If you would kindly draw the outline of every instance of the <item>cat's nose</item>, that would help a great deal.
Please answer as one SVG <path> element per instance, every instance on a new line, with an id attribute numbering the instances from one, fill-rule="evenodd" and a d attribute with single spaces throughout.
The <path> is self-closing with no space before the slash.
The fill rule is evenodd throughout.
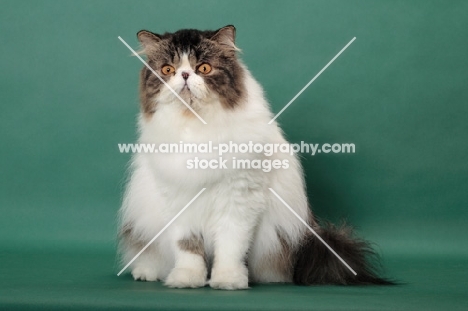
<path id="1" fill-rule="evenodd" d="M 189 75 L 189 73 L 185 71 L 183 71 L 182 74 L 183 79 L 186 80 L 188 79 Z"/>

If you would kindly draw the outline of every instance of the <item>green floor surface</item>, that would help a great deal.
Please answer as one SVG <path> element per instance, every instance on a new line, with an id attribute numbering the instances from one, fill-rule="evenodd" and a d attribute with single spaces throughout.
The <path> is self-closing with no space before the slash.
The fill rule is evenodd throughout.
<path id="1" fill-rule="evenodd" d="M 0 308 L 20 310 L 102 310 L 106 309 L 163 310 L 342 310 L 464 310 L 468 309 L 467 284 L 468 272 L 466 268 L 468 258 L 459 256 L 448 257 L 422 256 L 384 256 L 387 273 L 406 283 L 402 285 L 381 287 L 359 287 L 325 286 L 304 287 L 292 285 L 263 285 L 253 284 L 249 290 L 235 292 L 214 290 L 208 287 L 200 289 L 168 289 L 158 282 L 134 282 L 128 274 L 116 277 L 115 255 L 112 250 L 53 251 L 42 249 L 38 250 L 8 250 L 1 253 Z"/>

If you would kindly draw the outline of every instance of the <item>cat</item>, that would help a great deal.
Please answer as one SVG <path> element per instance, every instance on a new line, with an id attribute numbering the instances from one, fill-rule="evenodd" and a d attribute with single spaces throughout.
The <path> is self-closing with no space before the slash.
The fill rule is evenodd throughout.
<path id="1" fill-rule="evenodd" d="M 371 257 L 375 255 L 368 243 L 353 236 L 351 228 L 345 225 L 338 226 L 319 222 L 309 208 L 302 167 L 296 155 L 278 152 L 268 157 L 260 153 L 242 153 L 234 151 L 223 156 L 228 161 L 227 168 L 205 169 L 188 168 L 187 161 L 196 157 L 202 159 L 218 159 L 218 153 L 137 153 L 132 158 L 130 175 L 120 211 L 119 240 L 122 263 L 127 263 L 174 218 L 176 214 L 204 188 L 207 189 L 129 266 L 134 279 L 144 281 L 163 281 L 166 286 L 174 288 L 196 288 L 208 285 L 215 289 L 237 290 L 249 288 L 249 282 L 269 283 L 324 284 L 391 284 L 389 280 L 378 276 Z M 214 31 L 186 29 L 160 35 L 142 29 L 137 35 L 148 64 L 170 88 L 145 66 L 140 72 L 140 89 L 141 112 L 139 118 L 139 143 L 153 144 L 174 143 L 246 143 L 250 141 L 258 143 L 288 143 L 277 123 L 268 124 L 273 116 L 261 87 L 238 57 L 239 50 L 235 43 L 235 27 L 230 25 Z M 289 165 L 270 171 L 259 169 L 233 169 L 232 165 L 235 157 L 247 160 L 279 160 Z M 351 273 L 272 192 L 270 187 L 356 271 L 357 275 Z"/>

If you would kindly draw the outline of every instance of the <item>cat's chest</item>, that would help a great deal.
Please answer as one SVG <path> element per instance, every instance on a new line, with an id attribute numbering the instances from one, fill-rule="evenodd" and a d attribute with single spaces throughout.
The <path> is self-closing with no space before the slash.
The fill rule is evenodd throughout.
<path id="1" fill-rule="evenodd" d="M 242 127 L 232 128 L 228 123 L 224 126 L 214 126 L 214 124 L 198 126 L 178 126 L 174 124 L 170 127 L 158 123 L 158 127 L 146 127 L 142 133 L 140 142 L 154 144 L 159 151 L 145 155 L 151 166 L 155 171 L 158 178 L 162 178 L 165 182 L 178 184 L 182 181 L 187 184 L 196 185 L 203 183 L 209 183 L 218 182 L 230 176 L 235 176 L 244 171 L 238 169 L 237 160 L 260 161 L 264 159 L 263 153 L 245 152 L 242 147 L 248 146 L 249 142 L 255 141 L 254 131 L 245 131 Z M 264 174 L 261 170 L 253 170 L 251 174 Z"/>
<path id="2" fill-rule="evenodd" d="M 223 124 L 209 124 L 205 125 L 200 122 L 193 122 L 181 124 L 174 119 L 168 119 L 163 122 L 148 124 L 143 127 L 140 136 L 140 142 L 153 143 L 193 143 L 198 144 L 211 143 L 214 145 L 232 142 L 246 142 L 258 140 L 260 135 L 254 130 L 252 130 L 252 126 L 247 126 L 241 122 L 227 122 Z M 246 128 L 250 128 L 248 131 Z"/>

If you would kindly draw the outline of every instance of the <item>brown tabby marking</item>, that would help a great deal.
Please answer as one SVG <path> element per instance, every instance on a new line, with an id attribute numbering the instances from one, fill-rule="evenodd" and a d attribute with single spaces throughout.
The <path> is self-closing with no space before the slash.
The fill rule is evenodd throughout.
<path id="1" fill-rule="evenodd" d="M 198 255 L 202 256 L 203 258 L 205 257 L 204 246 L 203 238 L 199 236 L 192 234 L 189 238 L 180 240 L 179 239 L 178 244 L 181 250 L 189 252 Z"/>
<path id="2" fill-rule="evenodd" d="M 142 51 L 147 57 L 148 65 L 159 74 L 161 66 L 172 65 L 177 69 L 183 54 L 187 53 L 191 66 L 195 70 L 198 65 L 205 62 L 210 64 L 214 69 L 210 74 L 202 76 L 209 90 L 219 96 L 221 103 L 226 109 L 234 109 L 245 97 L 244 76 L 243 69 L 237 58 L 235 42 L 235 26 L 227 26 L 215 31 L 202 31 L 190 29 L 180 30 L 174 33 L 167 33 L 160 35 L 144 30 L 138 32 L 138 38 L 142 45 Z M 140 74 L 140 90 L 141 110 L 148 119 L 156 112 L 157 103 L 156 99 L 160 90 L 164 85 L 148 68 L 143 67 Z M 160 75 L 164 81 L 168 81 L 172 75 Z"/>
<path id="3" fill-rule="evenodd" d="M 281 232 L 277 231 L 277 236 L 281 246 L 280 250 L 272 260 L 272 265 L 274 265 L 274 270 L 279 271 L 282 275 L 290 277 L 292 275 L 294 267 L 294 252 L 292 247 L 281 233 Z"/>

